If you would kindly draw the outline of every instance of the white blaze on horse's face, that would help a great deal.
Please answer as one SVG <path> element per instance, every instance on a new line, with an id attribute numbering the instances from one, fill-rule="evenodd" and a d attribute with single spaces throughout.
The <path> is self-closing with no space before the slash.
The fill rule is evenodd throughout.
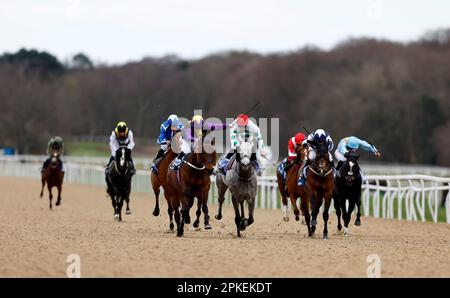
<path id="1" fill-rule="evenodd" d="M 348 175 L 352 176 L 353 174 L 353 168 L 354 164 L 351 160 L 349 163 L 350 169 L 348 173 Z"/>
<path id="2" fill-rule="evenodd" d="M 122 152 L 120 160 L 120 166 L 123 167 L 125 163 L 125 149 L 122 148 L 121 152 Z"/>
<path id="3" fill-rule="evenodd" d="M 250 164 L 250 160 L 252 152 L 253 145 L 249 142 L 244 142 L 240 144 L 238 154 L 240 154 L 241 159 L 240 163 L 244 166 L 248 166 Z"/>

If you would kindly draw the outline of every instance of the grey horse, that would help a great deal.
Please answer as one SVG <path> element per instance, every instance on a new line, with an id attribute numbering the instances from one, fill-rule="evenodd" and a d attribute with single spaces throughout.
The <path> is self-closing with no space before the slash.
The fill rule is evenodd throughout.
<path id="1" fill-rule="evenodd" d="M 221 173 L 217 173 L 216 180 L 216 184 L 218 188 L 219 200 L 219 205 L 218 214 L 214 217 L 219 221 L 222 217 L 222 206 L 225 199 L 224 196 L 228 188 L 230 190 L 232 197 L 232 201 L 235 213 L 235 221 L 238 237 L 240 237 L 240 231 L 244 231 L 247 226 L 251 225 L 254 221 L 253 213 L 254 213 L 255 200 L 257 192 L 257 179 L 256 172 L 252 164 L 251 159 L 253 144 L 249 142 L 244 142 L 237 148 L 236 159 L 231 168 L 226 171 L 226 176 Z M 247 202 L 249 216 L 247 220 L 244 215 L 244 202 Z"/>

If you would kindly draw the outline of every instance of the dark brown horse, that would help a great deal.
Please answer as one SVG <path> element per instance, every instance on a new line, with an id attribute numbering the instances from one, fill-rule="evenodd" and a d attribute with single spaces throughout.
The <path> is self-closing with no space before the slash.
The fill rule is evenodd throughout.
<path id="1" fill-rule="evenodd" d="M 194 224 L 198 226 L 201 211 L 203 211 L 205 229 L 210 229 L 208 206 L 207 205 L 208 193 L 211 185 L 210 174 L 213 169 L 217 159 L 215 149 L 210 145 L 206 145 L 202 146 L 201 142 L 196 142 L 194 152 L 188 154 L 185 158 L 179 170 L 169 169 L 167 173 L 168 195 L 175 214 L 175 219 L 177 226 L 177 236 L 180 237 L 184 235 L 184 224 L 190 224 L 190 218 L 189 212 L 194 202 L 195 197 L 198 201 L 197 218 Z"/>
<path id="2" fill-rule="evenodd" d="M 307 185 L 310 191 L 310 201 L 312 208 L 311 233 L 310 231 L 309 236 L 313 236 L 316 229 L 318 213 L 323 201 L 325 202 L 323 213 L 324 226 L 323 235 L 323 239 L 328 239 L 328 231 L 327 227 L 329 216 L 329 209 L 333 193 L 334 185 L 334 175 L 332 166 L 329 160 L 329 153 L 325 144 L 318 144 L 317 146 L 316 157 L 314 161 L 310 166 L 307 173 Z"/>
<path id="3" fill-rule="evenodd" d="M 292 207 L 294 210 L 295 220 L 299 222 L 299 216 L 300 212 L 296 203 L 298 198 L 300 197 L 304 206 L 301 205 L 302 224 L 305 224 L 304 219 L 306 215 L 305 208 L 309 209 L 309 195 L 307 192 L 308 190 L 306 186 L 298 186 L 297 182 L 301 174 L 300 172 L 302 164 L 308 154 L 308 150 L 299 146 L 296 151 L 299 160 L 295 160 L 293 164 L 287 169 L 286 176 L 286 180 L 284 179 L 279 171 L 277 171 L 277 178 L 278 188 L 282 199 L 283 209 L 284 214 L 283 217 L 284 221 L 289 221 L 288 211 L 288 204 L 287 197 L 289 196 L 291 203 Z"/>
<path id="4" fill-rule="evenodd" d="M 61 203 L 61 197 L 62 185 L 64 177 L 64 173 L 61 169 L 61 161 L 59 152 L 54 151 L 50 159 L 50 162 L 46 169 L 41 172 L 42 187 L 40 195 L 41 199 L 43 197 L 44 187 L 47 182 L 47 186 L 49 193 L 49 198 L 50 202 L 49 207 L 51 211 L 52 208 L 52 198 L 53 200 L 52 188 L 57 186 L 58 194 L 56 205 L 58 207 Z"/>
<path id="5" fill-rule="evenodd" d="M 155 174 L 152 170 L 151 175 L 151 180 L 152 188 L 154 192 L 156 200 L 153 215 L 158 217 L 160 213 L 159 203 L 159 199 L 160 189 L 162 187 L 164 191 L 164 195 L 166 199 L 168 206 L 168 213 L 170 221 L 170 230 L 174 231 L 173 214 L 174 212 L 172 206 L 171 208 L 170 200 L 167 194 L 167 174 L 169 167 L 170 163 L 176 158 L 177 154 L 174 150 L 180 149 L 177 145 L 181 137 L 181 133 L 177 133 L 172 139 L 171 145 L 168 151 L 162 158 L 159 164 L 158 170 L 158 174 Z"/>

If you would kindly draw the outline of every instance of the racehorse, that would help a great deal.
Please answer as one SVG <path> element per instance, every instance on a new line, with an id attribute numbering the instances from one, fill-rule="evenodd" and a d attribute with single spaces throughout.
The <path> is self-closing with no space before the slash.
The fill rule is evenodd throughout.
<path id="1" fill-rule="evenodd" d="M 170 221 L 169 227 L 172 232 L 174 230 L 173 215 L 174 211 L 171 205 L 170 200 L 167 194 L 167 174 L 169 167 L 170 163 L 175 159 L 177 155 L 174 151 L 174 149 L 179 142 L 181 135 L 180 133 L 175 134 L 171 141 L 171 145 L 168 151 L 164 155 L 161 160 L 158 167 L 158 174 L 155 174 L 152 170 L 151 175 L 151 182 L 153 191 L 155 195 L 156 199 L 153 215 L 158 216 L 160 212 L 159 204 L 159 200 L 160 188 L 162 187 L 164 191 L 164 195 L 166 199 L 168 206 L 168 213 Z"/>
<path id="2" fill-rule="evenodd" d="M 225 199 L 224 196 L 227 189 L 230 190 L 232 197 L 232 201 L 235 213 L 235 222 L 237 230 L 237 236 L 241 237 L 240 232 L 246 230 L 246 227 L 251 225 L 254 221 L 254 211 L 257 188 L 257 179 L 256 172 L 252 164 L 251 159 L 253 147 L 253 144 L 249 142 L 242 142 L 237 149 L 235 160 L 230 168 L 228 168 L 225 175 L 218 173 L 216 177 L 216 184 L 218 188 L 219 199 L 219 207 L 216 219 L 220 220 L 222 217 L 222 206 Z M 249 216 L 246 220 L 244 213 L 244 202 L 247 202 Z"/>
<path id="3" fill-rule="evenodd" d="M 357 217 L 355 223 L 356 226 L 361 226 L 361 221 L 360 217 L 361 193 L 362 179 L 359 166 L 357 162 L 359 156 L 354 153 L 347 153 L 345 156 L 346 160 L 340 169 L 338 177 L 335 182 L 335 186 L 333 194 L 334 204 L 338 221 L 338 229 L 340 232 L 342 228 L 341 221 L 341 211 L 344 222 L 344 235 L 349 235 L 348 225 L 350 221 L 352 212 L 357 205 Z M 349 203 L 347 210 L 346 203 L 347 199 Z"/>
<path id="4" fill-rule="evenodd" d="M 45 184 L 47 183 L 47 187 L 49 192 L 49 198 L 50 202 L 49 209 L 52 210 L 52 199 L 53 197 L 51 189 L 57 186 L 58 194 L 56 205 L 58 207 L 61 203 L 61 197 L 62 185 L 64 177 L 64 173 L 61 169 L 61 161 L 59 152 L 54 151 L 52 154 L 49 165 L 41 174 L 42 187 L 40 195 L 42 199 Z"/>
<path id="5" fill-rule="evenodd" d="M 305 186 L 297 186 L 298 179 L 302 173 L 299 172 L 301 168 L 301 162 L 304 162 L 306 157 L 308 154 L 308 150 L 299 146 L 296 150 L 297 156 L 299 156 L 301 160 L 296 160 L 285 172 L 286 180 L 278 170 L 277 172 L 277 178 L 278 188 L 282 199 L 283 209 L 283 218 L 285 222 L 289 221 L 288 210 L 288 204 L 287 197 L 290 196 L 291 204 L 294 209 L 295 220 L 299 222 L 299 210 L 296 202 L 298 197 L 302 198 L 302 202 L 305 206 L 301 206 L 302 218 L 302 224 L 305 224 L 304 219 L 306 215 L 305 208 L 309 209 L 309 196 L 307 192 L 308 188 Z"/>
<path id="6" fill-rule="evenodd" d="M 129 204 L 129 197 L 131 189 L 131 183 L 132 175 L 131 171 L 132 167 L 131 160 L 131 150 L 124 146 L 121 146 L 116 152 L 114 161 L 110 165 L 105 174 L 105 178 L 108 189 L 108 193 L 110 196 L 112 201 L 112 205 L 114 209 L 114 219 L 117 221 L 122 221 L 122 216 L 121 212 L 125 200 L 127 205 L 126 213 L 130 215 Z"/>
<path id="7" fill-rule="evenodd" d="M 334 185 L 334 175 L 332 166 L 329 160 L 329 153 L 325 144 L 319 143 L 317 146 L 315 161 L 309 166 L 307 173 L 307 185 L 310 191 L 310 202 L 312 207 L 311 222 L 311 229 L 308 236 L 313 236 L 315 232 L 317 223 L 317 216 L 323 201 L 325 201 L 323 213 L 324 226 L 323 233 L 323 239 L 328 239 L 328 231 L 327 227 L 329 216 L 329 209 L 333 193 Z"/>
<path id="8" fill-rule="evenodd" d="M 177 236 L 180 237 L 184 235 L 184 224 L 190 224 L 190 217 L 189 213 L 194 201 L 195 197 L 198 201 L 197 218 L 194 223 L 194 227 L 198 227 L 200 214 L 203 210 L 204 218 L 204 225 L 205 229 L 211 229 L 209 213 L 207 203 L 208 195 L 211 184 L 210 175 L 216 162 L 216 154 L 213 142 L 209 145 L 202 145 L 201 139 L 194 142 L 194 152 L 188 153 L 183 160 L 179 169 L 173 169 L 169 167 L 167 174 L 167 194 L 170 200 L 171 205 L 174 211 L 174 215 L 177 227 Z"/>

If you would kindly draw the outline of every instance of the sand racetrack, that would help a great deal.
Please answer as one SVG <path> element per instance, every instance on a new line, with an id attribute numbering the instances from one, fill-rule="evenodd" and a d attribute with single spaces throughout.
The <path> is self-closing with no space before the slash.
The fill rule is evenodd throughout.
<path id="1" fill-rule="evenodd" d="M 36 180 L 0 177 L 0 244 L 0 277 L 45 277 L 49 276 L 66 277 L 66 259 L 69 254 L 78 254 L 81 259 L 81 275 L 85 277 L 135 276 L 142 277 L 309 277 L 317 276 L 332 277 L 356 276 L 365 277 L 368 264 L 366 259 L 369 254 L 378 254 L 381 259 L 381 273 L 383 277 L 398 276 L 450 276 L 450 225 L 363 218 L 361 227 L 350 226 L 350 237 L 336 234 L 336 216 L 331 214 L 330 240 L 321 240 L 322 220 L 320 216 L 318 231 L 315 238 L 306 238 L 306 228 L 293 220 L 282 222 L 282 211 L 257 209 L 255 213 L 255 223 L 246 230 L 242 239 L 235 237 L 234 215 L 231 207 L 225 207 L 223 221 L 212 220 L 213 229 L 196 231 L 189 228 L 181 239 L 168 232 L 168 220 L 164 198 L 160 217 L 151 216 L 155 200 L 150 195 L 132 193 L 131 202 L 132 215 L 124 215 L 124 223 L 113 222 L 113 208 L 102 187 L 65 184 L 63 190 L 62 205 L 49 212 L 47 191 L 39 200 L 40 182 Z M 216 211 L 216 205 L 210 205 L 211 219 Z"/>

